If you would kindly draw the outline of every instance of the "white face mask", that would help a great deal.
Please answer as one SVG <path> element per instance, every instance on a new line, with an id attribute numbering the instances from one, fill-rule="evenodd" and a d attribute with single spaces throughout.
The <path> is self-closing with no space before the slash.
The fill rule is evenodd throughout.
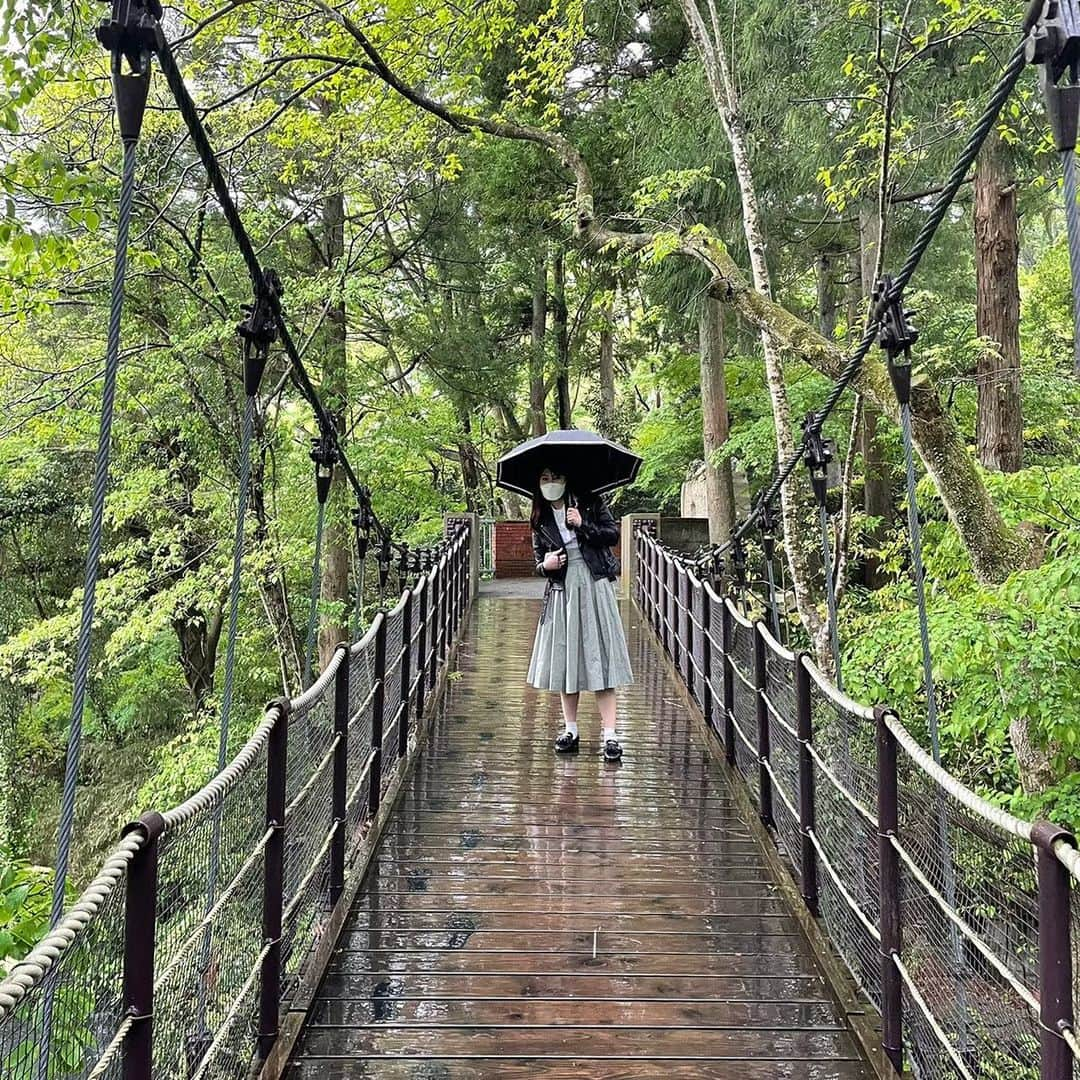
<path id="1" fill-rule="evenodd" d="M 541 483 L 540 488 L 544 498 L 550 502 L 554 502 L 560 500 L 564 494 L 566 487 L 565 482 L 552 482 Z"/>

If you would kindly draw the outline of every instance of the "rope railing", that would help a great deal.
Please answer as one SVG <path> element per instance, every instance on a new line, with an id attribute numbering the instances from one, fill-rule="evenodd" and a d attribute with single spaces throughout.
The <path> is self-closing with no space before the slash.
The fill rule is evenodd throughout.
<path id="1" fill-rule="evenodd" d="M 811 660 L 782 646 L 759 619 L 746 620 L 733 597 L 723 597 L 657 541 L 644 522 L 635 534 L 633 598 L 740 778 L 809 909 L 864 995 L 882 1015 L 882 1050 L 897 1069 L 909 1069 L 918 1078 L 1057 1080 L 1071 1076 L 1078 1045 L 1074 1025 L 1074 926 L 1080 934 L 1080 852 L 1067 831 L 1043 822 L 1026 822 L 979 796 L 934 760 L 891 709 L 859 703 L 839 689 Z"/>
<path id="2" fill-rule="evenodd" d="M 431 715 L 431 689 L 445 669 L 471 601 L 471 525 L 452 524 L 449 537 L 428 555 L 433 568 L 404 589 L 390 613 L 379 612 L 360 641 L 339 647 L 318 678 L 297 699 L 274 702 L 234 758 L 194 795 L 164 813 L 149 813 L 128 829 L 93 881 L 39 945 L 0 981 L 0 1074 L 6 1080 L 128 1078 L 187 1080 L 192 1076 L 241 1078 L 270 1053 L 278 1033 L 279 1017 L 310 970 L 338 901 L 365 864 L 358 856 L 373 828 L 381 801 L 399 780 L 419 739 L 419 720 Z M 209 909 L 204 895 L 207 855 L 216 849 L 219 888 Z M 401 644 L 387 651 L 388 617 L 395 619 Z M 350 809 L 347 796 L 358 789 L 362 795 Z"/>

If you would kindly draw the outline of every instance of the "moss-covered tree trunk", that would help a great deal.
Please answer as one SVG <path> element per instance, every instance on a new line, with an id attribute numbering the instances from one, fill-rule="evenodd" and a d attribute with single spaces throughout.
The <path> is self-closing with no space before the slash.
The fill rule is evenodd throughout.
<path id="1" fill-rule="evenodd" d="M 977 301 L 976 326 L 978 334 L 993 343 L 992 347 L 980 350 L 977 360 L 977 397 L 976 440 L 979 462 L 986 468 L 1012 473 L 1022 468 L 1023 434 L 1020 380 L 1019 299 L 1018 271 L 1019 243 L 1015 177 L 1003 142 L 997 132 L 992 132 L 981 152 L 975 172 L 974 227 Z"/>

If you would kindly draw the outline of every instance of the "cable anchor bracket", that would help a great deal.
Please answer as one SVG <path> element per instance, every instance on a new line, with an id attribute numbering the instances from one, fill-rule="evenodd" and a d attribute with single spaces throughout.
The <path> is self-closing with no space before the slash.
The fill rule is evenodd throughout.
<path id="1" fill-rule="evenodd" d="M 315 466 L 316 493 L 318 502 L 322 505 L 326 503 L 332 482 L 334 467 L 341 458 L 335 435 L 330 431 L 312 439 L 312 448 L 309 455 Z"/>
<path id="2" fill-rule="evenodd" d="M 733 576 L 737 585 L 741 587 L 745 586 L 747 578 L 748 551 L 746 543 L 738 531 L 734 530 L 731 535 L 730 546 Z"/>
<path id="3" fill-rule="evenodd" d="M 803 421 L 803 460 L 809 469 L 813 491 L 819 507 L 825 508 L 826 504 L 829 479 L 829 466 L 833 459 L 833 452 L 829 440 L 823 439 L 820 431 L 817 427 L 816 413 L 810 412 Z"/>
<path id="4" fill-rule="evenodd" d="M 1047 115 L 1057 150 L 1063 152 L 1075 149 L 1078 139 L 1078 123 L 1080 116 L 1080 0 L 1046 0 L 1025 42 L 1025 55 L 1028 63 L 1040 66 L 1040 85 L 1045 99 Z M 1068 73 L 1068 81 L 1061 86 L 1062 78 Z"/>
<path id="5" fill-rule="evenodd" d="M 160 24 L 163 12 L 160 0 L 112 0 L 110 17 L 98 25 L 94 33 L 98 41 L 111 55 L 111 74 L 119 129 L 123 143 L 132 144 L 138 141 L 145 112 L 152 72 L 151 58 L 165 44 Z M 128 69 L 125 73 L 123 62 L 126 58 Z"/>
<path id="6" fill-rule="evenodd" d="M 253 302 L 242 307 L 247 316 L 236 328 L 244 343 L 244 383 L 246 395 L 251 396 L 257 394 L 266 365 L 270 347 L 278 337 L 275 316 L 276 301 L 284 294 L 282 284 L 276 272 L 271 269 L 263 269 L 262 279 L 256 287 Z"/>
<path id="7" fill-rule="evenodd" d="M 756 510 L 755 515 L 762 538 L 762 544 L 765 557 L 770 561 L 774 558 L 777 527 L 779 523 L 775 506 L 770 502 L 762 499 Z"/>
<path id="8" fill-rule="evenodd" d="M 911 348 L 918 340 L 919 332 L 910 322 L 913 313 L 905 309 L 902 291 L 897 292 L 891 275 L 884 275 L 875 284 L 872 292 L 873 314 L 879 326 L 878 344 L 887 354 L 888 369 L 896 396 L 902 406 L 910 404 L 911 378 Z"/>

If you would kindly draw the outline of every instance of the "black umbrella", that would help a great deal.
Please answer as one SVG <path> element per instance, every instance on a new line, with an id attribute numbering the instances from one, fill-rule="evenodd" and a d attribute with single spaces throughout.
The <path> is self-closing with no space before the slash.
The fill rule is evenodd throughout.
<path id="1" fill-rule="evenodd" d="M 536 492 L 540 473 L 546 467 L 566 476 L 571 489 L 580 494 L 593 493 L 599 494 L 633 482 L 643 460 L 625 448 L 587 430 L 563 429 L 554 431 L 521 444 L 503 456 L 497 463 L 497 482 L 500 486 L 530 497 Z"/>

